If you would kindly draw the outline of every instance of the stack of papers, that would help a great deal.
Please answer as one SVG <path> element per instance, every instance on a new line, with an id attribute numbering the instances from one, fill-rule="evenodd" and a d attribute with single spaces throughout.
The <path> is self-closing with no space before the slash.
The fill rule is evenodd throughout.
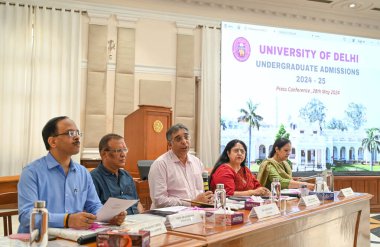
<path id="1" fill-rule="evenodd" d="M 166 233 L 166 229 L 165 224 L 166 218 L 159 216 L 143 213 L 144 214 L 128 215 L 127 216 L 124 222 L 121 226 L 123 228 L 129 229 L 131 231 L 145 230 L 149 230 L 150 231 L 150 235 L 151 237 L 164 233 Z"/>
<path id="2" fill-rule="evenodd" d="M 236 211 L 237 210 L 244 209 L 245 205 L 245 202 L 243 201 L 232 200 L 228 198 L 226 200 L 226 207 Z"/>
<path id="3" fill-rule="evenodd" d="M 188 207 L 184 206 L 171 206 L 173 207 L 158 208 L 146 211 L 144 214 L 150 214 L 165 217 L 169 215 L 171 215 L 177 213 L 186 209 L 188 209 Z"/>
<path id="4" fill-rule="evenodd" d="M 48 228 L 48 234 L 54 236 L 59 237 L 65 239 L 71 240 L 77 242 L 80 237 L 83 237 L 95 234 L 98 232 L 108 229 L 107 227 L 103 228 L 99 228 L 95 230 L 79 230 L 68 228 Z"/>

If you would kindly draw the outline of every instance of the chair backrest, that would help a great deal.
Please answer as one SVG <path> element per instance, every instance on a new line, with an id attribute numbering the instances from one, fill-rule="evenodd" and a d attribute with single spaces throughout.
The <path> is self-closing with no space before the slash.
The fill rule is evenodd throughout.
<path id="1" fill-rule="evenodd" d="M 137 165 L 139 172 L 141 180 L 147 180 L 151 164 L 155 161 L 153 160 L 138 160 Z"/>
<path id="2" fill-rule="evenodd" d="M 18 193 L 16 192 L 7 192 L 5 193 L 1 193 L 0 196 L 0 216 L 3 220 L 4 236 L 8 236 L 8 235 L 12 234 L 12 218 L 10 218 L 14 215 L 18 215 L 17 205 L 18 199 Z"/>
<path id="3" fill-rule="evenodd" d="M 6 192 L 4 193 L 0 193 L 0 209 L 17 209 L 18 207 L 17 202 L 18 204 L 18 193 L 16 192 Z"/>

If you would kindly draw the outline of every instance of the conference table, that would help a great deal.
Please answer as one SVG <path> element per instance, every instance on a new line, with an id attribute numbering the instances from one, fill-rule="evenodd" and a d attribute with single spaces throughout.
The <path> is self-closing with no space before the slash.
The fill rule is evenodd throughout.
<path id="1" fill-rule="evenodd" d="M 282 215 L 260 220 L 249 216 L 249 210 L 241 210 L 244 214 L 244 223 L 239 225 L 229 226 L 211 226 L 200 223 L 177 228 L 170 230 L 165 234 L 151 237 L 151 246 L 235 246 L 258 246 L 262 247 L 271 246 L 292 247 L 303 246 L 313 247 L 330 246 L 339 247 L 354 246 L 361 247 L 370 246 L 370 240 L 369 219 L 370 215 L 369 208 L 369 201 L 373 196 L 365 193 L 355 193 L 354 196 L 343 198 L 335 196 L 334 200 L 324 201 L 320 206 L 307 207 L 298 205 L 298 199 L 287 201 L 286 210 Z M 87 246 L 96 246 L 95 242 Z"/>
<path id="2" fill-rule="evenodd" d="M 317 247 L 336 246 L 357 246 L 359 247 L 370 246 L 370 240 L 369 219 L 370 215 L 369 208 L 369 201 L 373 195 L 362 193 L 355 193 L 353 197 L 343 198 L 335 197 L 334 201 L 324 201 L 321 205 L 312 207 L 298 206 L 298 200 L 287 201 L 286 210 L 281 216 L 260 220 L 256 218 L 249 217 L 249 211 L 244 210 L 244 223 L 239 225 L 219 227 L 206 228 L 201 224 L 191 225 L 171 230 L 173 232 L 204 241 L 204 246 L 258 246 L 263 247 L 270 246 L 293 247 L 300 246 Z"/>
<path id="3" fill-rule="evenodd" d="M 152 247 L 165 246 L 179 247 L 198 246 L 220 246 L 224 247 L 231 246 L 254 246 L 267 247 L 271 246 L 290 247 L 327 247 L 329 246 L 340 247 L 352 246 L 357 247 L 370 247 L 369 210 L 369 202 L 373 195 L 365 193 L 356 193 L 352 196 L 344 198 L 335 196 L 334 200 L 325 200 L 321 205 L 308 207 L 298 205 L 298 199 L 287 201 L 286 206 L 286 210 L 279 215 L 259 220 L 255 217 L 249 217 L 250 210 L 241 210 L 244 215 L 244 223 L 232 226 L 215 226 L 208 224 L 199 223 L 172 229 L 163 234 L 151 237 L 150 242 Z M 74 242 L 63 240 L 71 244 L 62 246 L 76 246 Z M 85 245 L 88 246 L 96 246 L 96 242 Z M 47 246 L 57 246 L 53 242 Z"/>

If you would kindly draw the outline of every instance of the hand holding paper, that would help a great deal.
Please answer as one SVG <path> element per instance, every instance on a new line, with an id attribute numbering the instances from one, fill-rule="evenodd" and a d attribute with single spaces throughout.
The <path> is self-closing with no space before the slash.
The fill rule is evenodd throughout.
<path id="1" fill-rule="evenodd" d="M 128 200 L 116 198 L 109 198 L 97 214 L 97 221 L 106 222 L 110 221 L 113 217 L 128 209 L 130 207 L 138 202 L 138 200 Z"/>
<path id="2" fill-rule="evenodd" d="M 73 213 L 68 216 L 68 220 L 67 221 L 68 223 L 68 227 L 75 229 L 89 229 L 96 219 L 96 216 L 90 213 L 84 212 L 76 212 L 78 213 Z"/>
<path id="3" fill-rule="evenodd" d="M 123 211 L 121 212 L 117 215 L 112 218 L 109 222 L 111 225 L 116 225 L 120 226 L 124 221 L 126 217 L 127 213 L 126 211 Z"/>

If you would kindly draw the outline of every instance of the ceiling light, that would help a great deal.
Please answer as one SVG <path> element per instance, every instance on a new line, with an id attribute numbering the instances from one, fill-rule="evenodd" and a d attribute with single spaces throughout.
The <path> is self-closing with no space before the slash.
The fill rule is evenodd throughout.
<path id="1" fill-rule="evenodd" d="M 349 8 L 353 8 L 357 7 L 357 4 L 356 3 L 352 3 L 348 5 Z"/>

